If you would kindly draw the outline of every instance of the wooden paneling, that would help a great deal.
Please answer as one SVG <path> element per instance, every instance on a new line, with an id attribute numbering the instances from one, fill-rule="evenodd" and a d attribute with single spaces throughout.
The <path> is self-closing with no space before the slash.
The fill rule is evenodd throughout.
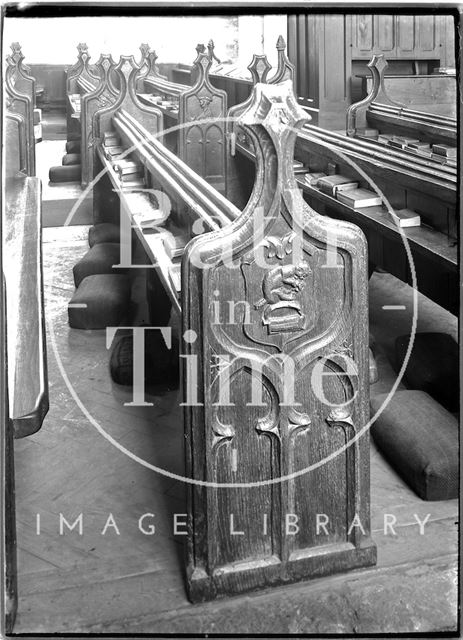
<path id="1" fill-rule="evenodd" d="M 375 15 L 352 15 L 352 32 L 351 36 L 352 48 L 352 58 L 357 59 L 370 58 L 373 53 L 385 53 L 389 59 L 399 59 L 405 57 L 415 60 L 437 60 L 442 66 L 445 62 L 446 54 L 446 48 L 453 46 L 454 35 L 451 28 L 447 30 L 447 37 L 444 35 L 449 16 L 441 15 L 398 15 L 379 14 Z"/>
<path id="2" fill-rule="evenodd" d="M 385 52 L 391 52 L 395 50 L 395 17 L 391 15 L 376 15 L 374 22 L 375 29 L 374 34 L 374 45 L 382 51 Z"/>

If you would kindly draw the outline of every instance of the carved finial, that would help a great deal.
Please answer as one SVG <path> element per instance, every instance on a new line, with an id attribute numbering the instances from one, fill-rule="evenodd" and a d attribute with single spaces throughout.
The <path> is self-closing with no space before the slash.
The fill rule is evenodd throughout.
<path id="1" fill-rule="evenodd" d="M 211 66 L 212 62 L 208 54 L 204 52 L 200 52 L 194 62 L 193 65 L 197 72 L 196 80 L 195 85 L 201 84 L 207 76 L 209 70 Z"/>
<path id="2" fill-rule="evenodd" d="M 158 70 L 156 66 L 156 62 L 158 58 L 157 54 L 154 50 L 150 50 L 147 56 L 148 71 L 147 76 L 157 76 L 158 74 Z"/>
<path id="3" fill-rule="evenodd" d="M 88 53 L 88 45 L 85 43 L 79 43 L 77 46 L 78 53 L 79 57 L 82 53 Z"/>
<path id="4" fill-rule="evenodd" d="M 99 59 L 95 65 L 102 71 L 102 76 L 106 76 L 112 68 L 116 66 L 111 54 L 101 54 Z"/>
<path id="5" fill-rule="evenodd" d="M 276 48 L 278 51 L 282 50 L 283 52 L 286 48 L 286 43 L 282 35 L 280 35 L 277 40 Z"/>
<path id="6" fill-rule="evenodd" d="M 135 96 L 135 75 L 139 72 L 140 68 L 136 62 L 133 55 L 127 56 L 121 55 L 118 63 L 113 70 L 120 76 L 120 91 L 121 95 L 124 95 L 124 84 L 126 84 L 129 93 Z"/>
<path id="7" fill-rule="evenodd" d="M 252 100 L 247 110 L 238 118 L 238 125 L 249 127 L 256 125 L 263 126 L 272 136 L 277 146 L 281 146 L 288 135 L 294 134 L 294 141 L 296 134 L 296 128 L 300 128 L 309 119 L 306 113 L 299 105 L 294 94 L 291 81 L 287 80 L 277 85 L 258 83 L 253 87 Z"/>
<path id="8" fill-rule="evenodd" d="M 150 49 L 149 45 L 146 43 L 142 43 L 139 48 L 142 55 L 142 59 L 144 59 L 148 56 Z"/>
<path id="9" fill-rule="evenodd" d="M 198 43 L 195 48 L 195 50 L 196 50 L 198 57 L 200 53 L 204 53 L 206 50 L 206 48 L 204 44 Z"/>
<path id="10" fill-rule="evenodd" d="M 214 52 L 215 45 L 212 39 L 210 39 L 207 46 L 208 50 L 208 54 L 211 61 L 214 60 L 220 65 L 220 61 L 217 57 Z"/>
<path id="11" fill-rule="evenodd" d="M 11 57 L 12 57 L 15 62 L 19 65 L 24 59 L 24 55 L 22 52 L 21 45 L 17 42 L 13 42 L 10 47 L 12 51 Z"/>
<path id="12" fill-rule="evenodd" d="M 251 74 L 253 84 L 260 82 L 265 83 L 267 78 L 268 72 L 270 71 L 271 67 L 265 54 L 258 55 L 254 54 L 251 62 L 249 66 L 247 67 Z"/>
<path id="13" fill-rule="evenodd" d="M 374 77 L 375 72 L 377 72 L 379 77 L 383 75 L 388 66 L 387 60 L 385 58 L 384 54 L 374 54 L 372 58 L 367 65 L 371 72 Z"/>
<path id="14" fill-rule="evenodd" d="M 277 84 L 287 79 L 294 80 L 295 67 L 290 61 L 286 53 L 286 43 L 283 37 L 280 35 L 277 41 L 276 48 L 278 52 L 278 66 L 274 76 L 269 80 L 269 84 Z"/>

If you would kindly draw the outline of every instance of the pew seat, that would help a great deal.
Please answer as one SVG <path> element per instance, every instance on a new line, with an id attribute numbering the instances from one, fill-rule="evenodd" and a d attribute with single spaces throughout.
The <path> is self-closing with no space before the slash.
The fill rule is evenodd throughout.
<path id="1" fill-rule="evenodd" d="M 95 274 L 83 278 L 68 305 L 68 312 L 69 324 L 71 328 L 88 330 L 93 329 L 105 329 L 109 326 L 118 326 L 127 314 L 130 298 L 130 282 L 128 276 L 121 274 Z"/>
<path id="2" fill-rule="evenodd" d="M 77 288 L 85 277 L 100 274 L 119 274 L 128 272 L 126 268 L 113 268 L 120 263 L 120 247 L 119 243 L 100 243 L 93 246 L 73 267 L 73 273 L 75 285 Z"/>

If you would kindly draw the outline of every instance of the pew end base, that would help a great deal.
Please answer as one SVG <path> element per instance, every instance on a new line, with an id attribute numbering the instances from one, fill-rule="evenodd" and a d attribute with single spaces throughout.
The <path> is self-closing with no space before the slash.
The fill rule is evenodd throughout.
<path id="1" fill-rule="evenodd" d="M 210 601 L 219 598 L 243 594 L 248 592 L 314 580 L 349 571 L 365 569 L 377 565 L 377 546 L 370 537 L 365 537 L 356 548 L 351 542 L 328 545 L 299 550 L 290 555 L 289 559 L 285 564 L 276 556 L 259 560 L 253 560 L 232 564 L 213 570 L 212 574 L 207 574 L 203 568 L 194 567 L 191 563 L 187 569 L 187 597 L 194 604 Z"/>

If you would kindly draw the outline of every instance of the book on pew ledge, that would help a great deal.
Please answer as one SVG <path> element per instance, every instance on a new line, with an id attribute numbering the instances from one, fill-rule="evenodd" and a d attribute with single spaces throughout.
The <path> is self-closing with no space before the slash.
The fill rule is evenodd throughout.
<path id="1" fill-rule="evenodd" d="M 405 207 L 404 209 L 394 211 L 394 218 L 396 222 L 399 226 L 403 228 L 408 227 L 414 227 L 421 226 L 421 219 L 419 215 L 414 211 Z"/>
<path id="2" fill-rule="evenodd" d="M 391 134 L 379 134 L 377 140 L 380 143 L 386 145 L 388 144 L 390 140 L 392 140 L 394 136 Z"/>
<path id="3" fill-rule="evenodd" d="M 376 193 L 363 188 L 356 188 L 345 191 L 341 190 L 336 192 L 336 199 L 349 206 L 356 209 L 365 207 L 378 206 L 382 203 L 381 197 Z"/>
<path id="4" fill-rule="evenodd" d="M 294 160 L 293 163 L 293 169 L 295 174 L 303 173 L 307 171 L 307 170 L 302 162 L 297 160 Z"/>
<path id="5" fill-rule="evenodd" d="M 317 179 L 317 186 L 320 190 L 329 195 L 336 196 L 336 193 L 341 190 L 355 189 L 358 188 L 358 182 L 352 181 L 352 179 L 347 177 L 340 174 L 331 175 Z"/>
<path id="6" fill-rule="evenodd" d="M 410 138 L 398 136 L 394 136 L 387 144 L 396 148 L 406 149 L 408 145 L 421 142 L 417 139 Z"/>
<path id="7" fill-rule="evenodd" d="M 112 146 L 113 141 L 116 140 L 117 144 L 121 145 L 120 144 L 120 138 L 116 132 L 114 131 L 105 131 L 103 134 L 103 144 L 106 146 Z"/>
<path id="8" fill-rule="evenodd" d="M 314 187 L 317 186 L 317 182 L 319 179 L 327 176 L 327 174 L 323 172 L 315 172 L 311 173 L 309 172 L 304 175 L 304 181 L 309 185 Z"/>
<path id="9" fill-rule="evenodd" d="M 136 170 L 131 173 L 119 174 L 119 177 L 120 181 L 124 183 L 136 181 L 142 179 L 144 176 L 139 166 Z"/>
<path id="10" fill-rule="evenodd" d="M 119 146 L 113 146 L 109 147 L 103 147 L 105 157 L 110 160 L 122 154 L 124 151 L 123 147 Z"/>
<path id="11" fill-rule="evenodd" d="M 113 167 L 116 172 L 122 175 L 138 172 L 141 168 L 140 164 L 132 160 L 124 158 L 113 163 Z"/>
<path id="12" fill-rule="evenodd" d="M 121 188 L 123 191 L 128 190 L 137 190 L 145 188 L 145 182 L 143 178 L 142 178 L 134 180 L 121 182 Z"/>
<path id="13" fill-rule="evenodd" d="M 183 231 L 175 227 L 172 227 L 167 230 L 170 232 L 163 235 L 163 242 L 165 250 L 167 254 L 171 260 L 179 257 L 183 255 L 184 248 L 191 238 Z"/>
<path id="14" fill-rule="evenodd" d="M 433 154 L 435 154 L 448 158 L 456 159 L 457 152 L 457 148 L 449 145 L 443 144 L 433 144 L 432 148 Z"/>
<path id="15" fill-rule="evenodd" d="M 370 128 L 359 128 L 361 129 L 356 129 L 355 133 L 357 136 L 377 139 L 379 135 L 379 133 L 378 129 Z"/>

